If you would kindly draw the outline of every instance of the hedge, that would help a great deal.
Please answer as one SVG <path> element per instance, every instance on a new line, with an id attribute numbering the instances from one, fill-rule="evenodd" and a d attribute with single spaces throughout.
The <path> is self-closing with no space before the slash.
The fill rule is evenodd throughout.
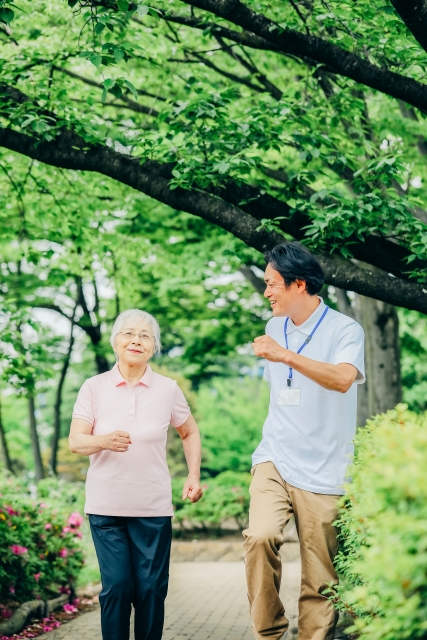
<path id="1" fill-rule="evenodd" d="M 347 494 L 339 519 L 341 546 L 337 561 L 337 568 L 342 577 L 342 585 L 335 591 L 334 598 L 338 607 L 356 616 L 351 631 L 359 632 L 361 640 L 401 640 L 427 637 L 427 414 L 417 415 L 407 410 L 406 405 L 398 405 L 396 409 L 376 417 L 357 433 L 355 444 L 355 459 L 351 469 L 352 481 L 347 488 Z"/>

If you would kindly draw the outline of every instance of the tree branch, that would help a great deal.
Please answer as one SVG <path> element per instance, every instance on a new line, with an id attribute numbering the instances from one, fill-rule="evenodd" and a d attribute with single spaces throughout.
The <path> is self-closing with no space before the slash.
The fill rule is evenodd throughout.
<path id="1" fill-rule="evenodd" d="M 159 116 L 159 112 L 152 108 L 141 104 L 129 98 L 126 94 L 122 94 L 120 98 L 125 104 L 128 108 L 136 112 L 146 114 L 156 118 Z M 90 86 L 92 86 L 101 90 L 103 86 L 97 82 L 66 69 L 62 67 L 54 66 L 55 69 Z M 111 105 L 114 106 L 123 106 L 121 105 Z M 140 91 L 139 93 L 145 93 Z M 152 95 L 150 94 L 144 94 L 147 95 Z"/>
<path id="2" fill-rule="evenodd" d="M 263 15 L 252 10 L 238 0 L 180 0 L 187 4 L 212 13 L 235 24 L 264 40 L 274 45 L 274 50 L 300 57 L 307 57 L 317 62 L 328 66 L 328 70 L 345 77 L 395 98 L 400 99 L 423 111 L 427 112 L 427 85 L 380 67 L 353 53 L 318 37 L 301 33 L 291 29 L 281 27 L 276 23 Z"/>
<path id="3" fill-rule="evenodd" d="M 124 155 L 110 148 L 99 145 L 90 145 L 69 129 L 50 142 L 35 140 L 21 133 L 7 129 L 0 129 L 0 145 L 12 151 L 26 155 L 41 162 L 61 168 L 101 173 L 127 185 L 173 208 L 193 214 L 221 227 L 261 253 L 282 241 L 284 236 L 276 232 L 260 229 L 258 220 L 238 206 L 203 191 L 178 189 L 170 190 L 169 179 L 162 176 L 170 173 L 170 165 L 160 165 L 154 162 L 141 163 L 139 159 Z M 325 272 L 325 281 L 330 284 L 390 303 L 427 313 L 427 291 L 422 285 L 361 268 L 336 256 L 321 254 L 318 258 Z M 259 202 L 254 206 L 259 209 Z M 254 204 L 249 202 L 249 208 Z"/>
<path id="4" fill-rule="evenodd" d="M 391 0 L 391 3 L 409 30 L 418 42 L 427 53 L 427 0 Z"/>
<path id="5" fill-rule="evenodd" d="M 288 204 L 252 186 L 230 181 L 222 187 L 207 189 L 205 195 L 219 196 L 225 202 L 247 213 L 256 220 L 281 218 L 280 225 L 281 230 L 299 240 L 305 239 L 305 229 L 311 222 L 310 216 L 301 212 L 290 213 L 290 208 Z M 406 259 L 413 254 L 408 249 L 379 235 L 369 235 L 362 241 L 355 235 L 347 240 L 352 243 L 353 256 L 357 259 L 372 265 L 399 278 L 407 279 L 408 264 Z M 86 148 L 82 139 L 71 128 L 59 135 L 51 144 L 66 162 L 69 157 L 79 151 L 82 165 L 76 168 L 84 170 L 85 163 L 94 156 L 110 153 L 108 148 L 101 145 L 92 145 Z M 164 180 L 158 197 L 154 188 L 155 180 L 150 187 L 144 184 L 142 188 L 134 185 L 134 177 L 128 182 L 120 177 L 113 177 L 163 202 L 169 204 L 170 195 L 165 196 L 164 187 L 169 192 L 169 181 L 172 177 L 173 163 L 159 163 L 151 161 L 144 163 L 144 175 L 154 175 Z M 15 102 L 19 104 L 29 100 L 28 96 L 14 88 L 0 85 L 0 89 Z M 120 157 L 120 165 L 129 160 L 133 167 L 141 167 L 140 160 L 115 152 L 115 163 Z M 39 144 L 37 140 L 7 129 L 3 136 L 16 136 L 23 141 L 29 140 L 33 146 Z M 424 269 L 427 262 L 417 259 L 410 264 L 412 269 Z M 103 167 L 99 170 L 95 163 L 89 169 L 108 175 Z M 56 116 L 52 112 L 43 111 L 44 115 L 55 122 Z M 190 194 L 203 192 L 181 190 L 190 198 Z M 35 157 L 26 152 L 24 141 L 20 152 Z M 154 196 L 144 189 L 154 189 Z M 64 168 L 75 168 L 72 166 L 57 164 Z M 42 143 L 44 148 L 50 146 L 46 143 Z M 47 161 L 48 165 L 56 163 Z M 199 215 L 196 206 L 195 214 Z M 216 224 L 216 219 L 210 220 Z M 130 170 L 127 165 L 126 173 Z"/>

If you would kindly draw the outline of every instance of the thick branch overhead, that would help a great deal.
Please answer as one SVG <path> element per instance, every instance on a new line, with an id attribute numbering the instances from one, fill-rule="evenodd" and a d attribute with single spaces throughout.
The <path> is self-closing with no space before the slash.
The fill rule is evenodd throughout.
<path id="1" fill-rule="evenodd" d="M 187 4 L 210 12 L 233 23 L 254 34 L 263 40 L 271 43 L 276 50 L 299 57 L 307 57 L 318 63 L 326 65 L 335 73 L 395 98 L 400 99 L 427 113 L 427 85 L 389 70 L 380 67 L 357 55 L 323 39 L 287 28 L 283 28 L 263 15 L 255 12 L 238 0 L 181 0 Z"/>
<path id="2" fill-rule="evenodd" d="M 56 167 L 101 173 L 133 188 L 175 209 L 184 211 L 198 216 L 230 232 L 248 245 L 262 253 L 284 239 L 279 233 L 259 228 L 259 221 L 251 215 L 220 198 L 201 191 L 190 191 L 179 188 L 174 190 L 170 189 L 168 180 L 162 176 L 155 163 L 142 164 L 138 159 L 127 156 L 101 145 L 88 145 L 74 133 L 66 131 L 51 142 L 39 142 L 21 133 L 7 129 L 0 129 L 0 145 L 8 149 Z M 322 253 L 319 258 L 325 273 L 327 283 L 387 302 L 427 313 L 427 291 L 421 285 L 357 267 L 346 261 Z"/>

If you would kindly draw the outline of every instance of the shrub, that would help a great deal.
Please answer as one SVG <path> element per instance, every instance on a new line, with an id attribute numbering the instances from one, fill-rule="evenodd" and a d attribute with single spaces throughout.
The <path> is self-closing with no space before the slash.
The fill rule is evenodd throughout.
<path id="1" fill-rule="evenodd" d="M 32 499 L 22 482 L 9 478 L 0 482 L 0 545 L 1 549 L 0 568 L 0 601 L 12 600 L 20 602 L 37 597 L 48 599 L 62 592 L 68 593 L 73 590 L 76 578 L 83 564 L 83 556 L 80 543 L 82 516 L 76 511 L 65 514 L 64 507 L 54 507 L 38 499 Z"/>
<path id="2" fill-rule="evenodd" d="M 204 496 L 199 502 L 193 504 L 188 501 L 182 501 L 181 495 L 184 479 L 178 478 L 173 480 L 173 495 L 176 521 L 182 524 L 186 522 L 190 525 L 202 526 L 206 529 L 213 528 L 219 528 L 227 519 L 234 519 L 240 529 L 246 525 L 249 503 L 249 486 L 251 478 L 250 473 L 237 473 L 230 471 L 226 471 L 213 478 L 203 482 Z"/>
<path id="3" fill-rule="evenodd" d="M 357 616 L 352 631 L 359 631 L 361 640 L 401 640 L 427 637 L 427 484 L 426 480 L 427 458 L 427 414 L 421 416 L 408 411 L 406 405 L 398 405 L 396 409 L 374 418 L 356 436 L 356 455 L 351 471 L 353 480 L 349 486 L 345 505 L 339 518 L 342 547 L 337 559 L 337 569 L 343 576 L 343 586 L 338 588 L 335 594 L 338 608 L 349 610 Z"/>
<path id="4" fill-rule="evenodd" d="M 211 381 L 209 385 L 203 385 L 200 389 L 198 395 L 198 421 L 201 431 L 203 451 L 202 466 L 205 471 L 213 475 L 230 470 L 236 472 L 242 472 L 249 471 L 251 467 L 251 455 L 258 445 L 261 438 L 263 424 L 268 413 L 269 397 L 269 386 L 263 379 L 246 377 L 230 380 L 217 378 Z"/>

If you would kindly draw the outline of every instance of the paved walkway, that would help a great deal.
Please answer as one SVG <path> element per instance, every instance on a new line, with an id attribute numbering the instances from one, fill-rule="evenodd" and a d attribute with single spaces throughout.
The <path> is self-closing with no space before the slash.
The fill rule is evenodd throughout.
<path id="1" fill-rule="evenodd" d="M 243 562 L 202 562 L 172 562 L 169 593 L 166 603 L 166 620 L 163 640 L 254 640 L 250 625 Z M 101 640 L 99 610 L 85 614 L 50 633 L 39 637 L 39 640 Z M 297 637 L 297 602 L 300 578 L 300 565 L 298 561 L 283 562 L 283 579 L 282 596 L 290 623 L 290 639 Z"/>

